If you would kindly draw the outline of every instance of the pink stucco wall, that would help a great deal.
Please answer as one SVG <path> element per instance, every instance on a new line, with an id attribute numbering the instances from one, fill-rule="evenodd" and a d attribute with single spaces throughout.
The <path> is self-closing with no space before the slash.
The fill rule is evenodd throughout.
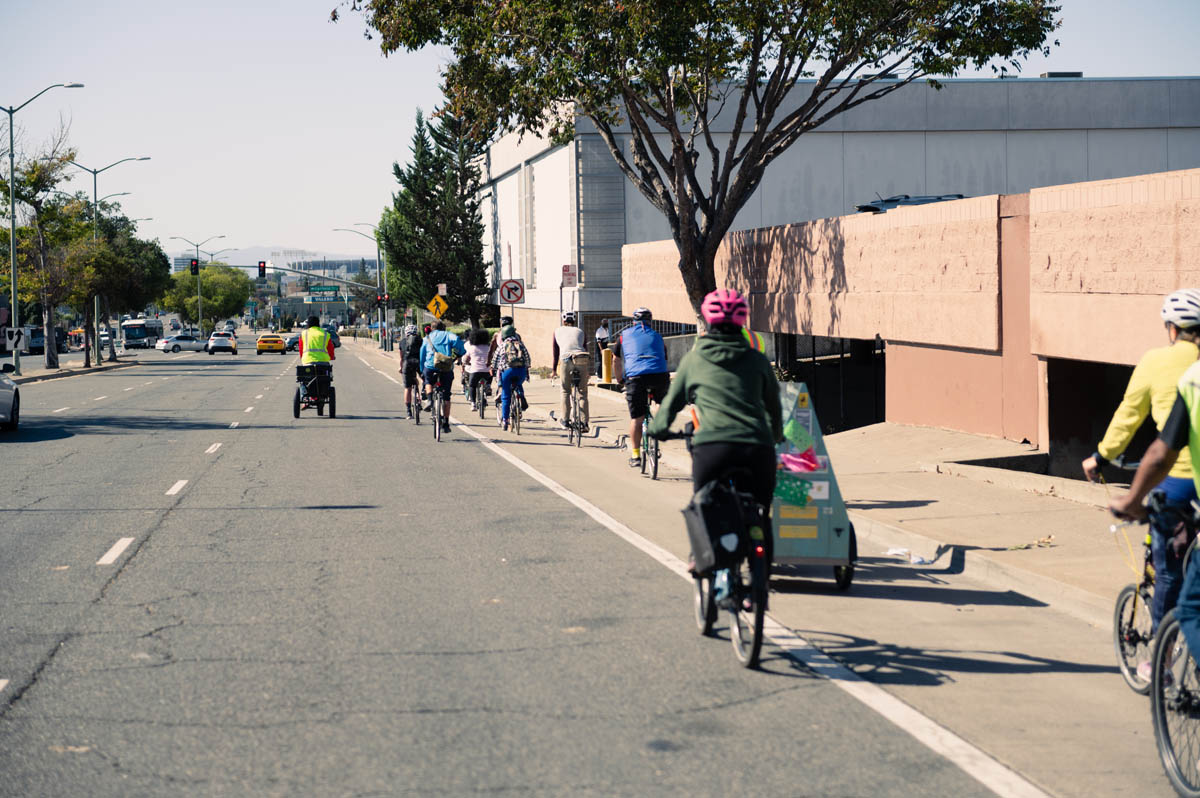
<path id="1" fill-rule="evenodd" d="M 990 196 L 893 210 L 881 215 L 860 214 L 729 234 L 716 255 L 716 283 L 738 289 L 750 296 L 752 329 L 804 334 L 871 339 L 878 333 L 890 340 L 994 351 L 998 348 L 999 292 L 998 197 Z M 690 322 L 695 317 L 684 295 L 673 242 L 663 241 L 623 247 L 623 306 L 626 314 L 639 305 L 651 307 L 658 318 Z"/>
<path id="2" fill-rule="evenodd" d="M 1030 192 L 1030 290 L 1032 351 L 1042 356 L 1132 364 L 1149 348 L 1163 344 L 1163 328 L 1156 315 L 1164 294 L 1181 287 L 1200 287 L 1200 168 L 1133 177 L 1036 189 Z"/>

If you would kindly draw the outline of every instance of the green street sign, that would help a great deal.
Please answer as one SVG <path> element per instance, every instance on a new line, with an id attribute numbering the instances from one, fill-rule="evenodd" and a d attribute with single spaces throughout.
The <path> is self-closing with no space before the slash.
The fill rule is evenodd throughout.
<path id="1" fill-rule="evenodd" d="M 337 293 L 340 287 L 336 285 L 314 285 L 309 288 L 310 293 Z"/>

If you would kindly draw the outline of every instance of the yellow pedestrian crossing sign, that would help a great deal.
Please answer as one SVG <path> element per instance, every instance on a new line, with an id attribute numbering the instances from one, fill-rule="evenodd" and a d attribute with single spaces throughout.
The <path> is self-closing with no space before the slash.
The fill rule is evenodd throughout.
<path id="1" fill-rule="evenodd" d="M 444 298 L 440 295 L 435 295 L 426 306 L 429 311 L 439 319 L 443 316 L 448 309 L 448 304 Z"/>

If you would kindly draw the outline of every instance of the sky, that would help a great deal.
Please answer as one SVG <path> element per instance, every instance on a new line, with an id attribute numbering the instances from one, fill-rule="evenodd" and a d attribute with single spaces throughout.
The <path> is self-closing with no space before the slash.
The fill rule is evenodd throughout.
<path id="1" fill-rule="evenodd" d="M 222 234 L 203 249 L 291 248 L 327 255 L 375 257 L 374 241 L 332 229 L 376 222 L 396 187 L 391 164 L 407 162 L 416 108 L 429 112 L 440 104 L 439 71 L 449 57 L 443 49 L 382 56 L 377 41 L 365 39 L 362 16 L 348 12 L 334 25 L 328 14 L 340 0 L 204 0 L 1 0 L 0 25 L 7 33 L 0 76 L 0 106 L 18 105 L 48 85 L 78 80 L 85 88 L 51 90 L 17 114 L 18 153 L 38 147 L 65 121 L 80 164 L 96 169 L 126 157 L 151 156 L 151 161 L 122 163 L 99 176 L 99 193 L 131 192 L 117 200 L 130 218 L 153 217 L 138 224 L 142 236 L 159 239 L 171 255 L 191 249 L 171 235 L 198 241 Z M 1034 77 L 1044 71 L 1083 71 L 1086 77 L 1200 76 L 1200 0 L 1062 0 L 1062 26 L 1054 35 L 1061 43 L 1048 58 L 1031 59 L 1021 74 Z M 69 188 L 91 190 L 91 176 L 81 171 Z"/>

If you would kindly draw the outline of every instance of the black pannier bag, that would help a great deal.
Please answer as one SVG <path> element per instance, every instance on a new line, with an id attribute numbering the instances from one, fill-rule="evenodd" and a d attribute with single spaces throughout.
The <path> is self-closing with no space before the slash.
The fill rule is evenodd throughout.
<path id="1" fill-rule="evenodd" d="M 726 481 L 714 480 L 704 485 L 695 493 L 687 506 L 682 510 L 692 551 L 695 571 L 700 573 L 731 566 L 740 559 L 745 522 L 742 496 Z"/>

